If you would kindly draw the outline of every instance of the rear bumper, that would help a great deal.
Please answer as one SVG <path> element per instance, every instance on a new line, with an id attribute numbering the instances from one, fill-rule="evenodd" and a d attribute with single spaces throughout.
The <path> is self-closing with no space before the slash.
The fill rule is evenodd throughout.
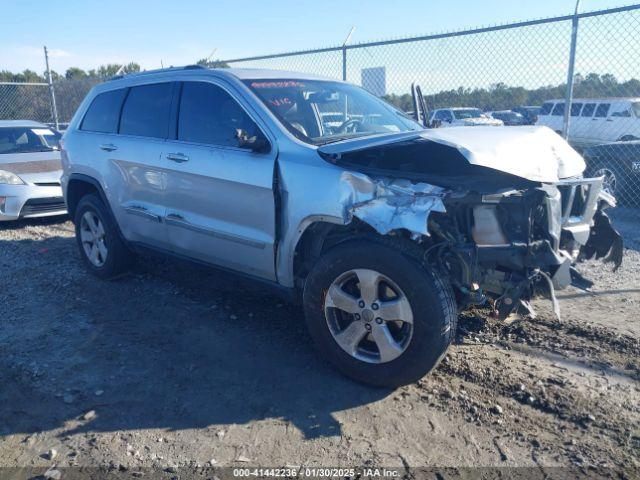
<path id="1" fill-rule="evenodd" d="M 0 221 L 7 221 L 16 220 L 22 218 L 28 218 L 52 216 L 66 214 L 67 210 L 64 201 L 61 187 L 57 185 L 48 186 L 30 185 L 0 185 Z"/>

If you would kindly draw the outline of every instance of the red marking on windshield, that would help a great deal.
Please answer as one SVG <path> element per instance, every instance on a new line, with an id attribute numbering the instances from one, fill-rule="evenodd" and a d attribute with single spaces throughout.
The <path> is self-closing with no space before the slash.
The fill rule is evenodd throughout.
<path id="1" fill-rule="evenodd" d="M 284 97 L 280 98 L 274 98 L 269 100 L 269 103 L 276 107 L 282 106 L 285 105 L 292 105 L 293 102 L 287 97 Z"/>
<path id="2" fill-rule="evenodd" d="M 251 85 L 252 88 L 281 88 L 302 87 L 306 86 L 302 83 L 297 81 L 265 81 L 263 82 L 252 82 Z"/>

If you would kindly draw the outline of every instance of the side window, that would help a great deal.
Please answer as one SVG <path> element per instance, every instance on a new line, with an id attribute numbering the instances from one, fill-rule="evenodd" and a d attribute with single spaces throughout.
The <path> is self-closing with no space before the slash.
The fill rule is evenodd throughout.
<path id="1" fill-rule="evenodd" d="M 444 114 L 442 110 L 437 110 L 434 117 L 435 120 L 443 120 Z"/>
<path id="2" fill-rule="evenodd" d="M 104 133 L 116 133 L 118 126 L 118 122 L 123 99 L 126 93 L 126 89 L 120 89 L 102 93 L 96 96 L 89 107 L 82 121 L 80 130 Z"/>
<path id="3" fill-rule="evenodd" d="M 573 116 L 579 116 L 583 105 L 582 103 L 572 103 L 571 106 L 571 110 L 570 115 Z"/>
<path id="4" fill-rule="evenodd" d="M 618 105 L 617 110 L 619 111 L 615 111 L 611 113 L 611 117 L 631 117 L 632 115 L 629 107 L 626 108 Z"/>
<path id="5" fill-rule="evenodd" d="M 182 90 L 178 121 L 178 140 L 221 146 L 238 147 L 237 130 L 244 130 L 249 137 L 260 134 L 259 129 L 239 104 L 223 89 L 213 84 L 202 82 L 184 82 Z"/>
<path id="6" fill-rule="evenodd" d="M 443 112 L 443 120 L 447 121 L 448 122 L 452 122 L 453 120 L 453 116 L 451 112 L 447 110 Z"/>
<path id="7" fill-rule="evenodd" d="M 167 138 L 173 84 L 171 82 L 131 87 L 123 106 L 119 132 L 123 134 L 160 138 Z"/>
<path id="8" fill-rule="evenodd" d="M 599 104 L 597 108 L 595 113 L 595 117 L 597 117 L 602 118 L 607 116 L 610 107 L 610 103 L 601 103 L 603 104 Z"/>
<path id="9" fill-rule="evenodd" d="M 586 103 L 582 111 L 581 116 L 584 117 L 591 117 L 593 114 L 595 110 L 596 104 L 594 103 Z"/>
<path id="10" fill-rule="evenodd" d="M 540 110 L 539 115 L 548 115 L 550 114 L 554 104 L 553 102 L 545 102 L 542 106 Z"/>
<path id="11" fill-rule="evenodd" d="M 564 110 L 565 106 L 564 102 L 560 102 L 562 103 L 557 103 L 553 109 L 551 114 L 555 116 L 563 116 L 564 114 Z"/>

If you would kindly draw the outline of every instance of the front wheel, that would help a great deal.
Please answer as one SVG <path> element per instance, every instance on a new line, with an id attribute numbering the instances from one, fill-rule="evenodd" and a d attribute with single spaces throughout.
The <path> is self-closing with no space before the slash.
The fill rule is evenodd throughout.
<path id="1" fill-rule="evenodd" d="M 346 375 L 358 381 L 377 386 L 395 387 L 417 381 L 434 368 L 444 354 L 454 335 L 457 321 L 457 309 L 451 288 L 437 274 L 428 271 L 412 253 L 374 239 L 348 241 L 331 249 L 319 259 L 305 282 L 304 295 L 305 315 L 308 328 L 317 347 L 326 359 Z"/>

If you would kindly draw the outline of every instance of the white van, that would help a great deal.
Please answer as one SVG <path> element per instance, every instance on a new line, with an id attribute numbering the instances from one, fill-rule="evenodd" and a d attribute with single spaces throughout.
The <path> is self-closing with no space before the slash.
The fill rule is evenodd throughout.
<path id="1" fill-rule="evenodd" d="M 640 139 L 640 98 L 620 98 L 582 99 L 574 98 L 571 107 L 568 139 L 573 145 L 583 147 L 610 142 L 634 140 Z M 565 100 L 558 100 L 549 100 L 542 105 L 536 124 L 546 126 L 561 134 L 564 116 Z"/>

